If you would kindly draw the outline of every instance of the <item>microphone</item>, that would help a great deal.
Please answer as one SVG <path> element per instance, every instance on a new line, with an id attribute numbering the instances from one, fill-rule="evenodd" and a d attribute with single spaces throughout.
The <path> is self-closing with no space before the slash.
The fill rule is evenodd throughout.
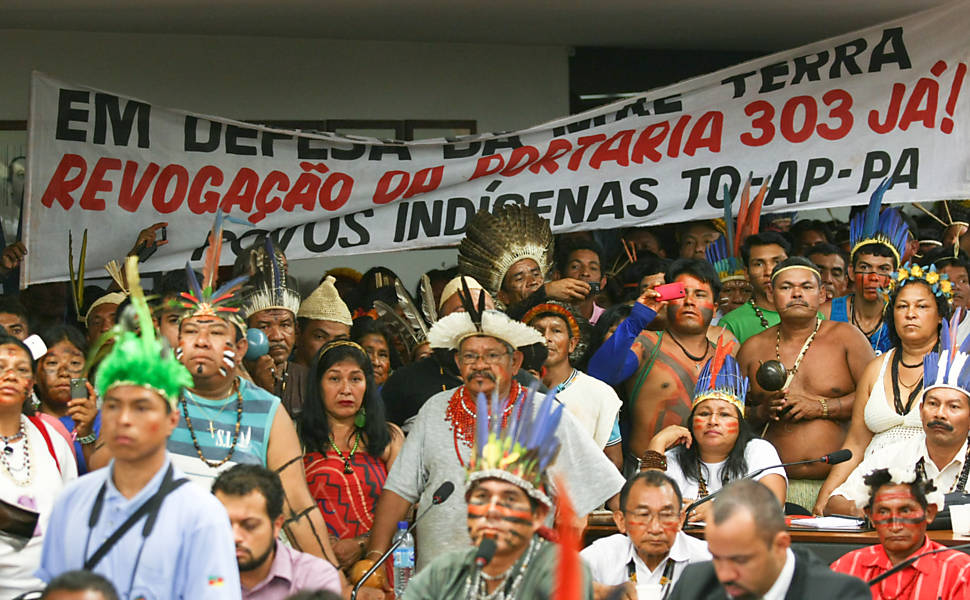
<path id="1" fill-rule="evenodd" d="M 751 479 L 761 474 L 766 471 L 773 469 L 805 464 L 824 463 L 831 465 L 839 464 L 852 458 L 852 451 L 848 449 L 841 449 L 816 459 L 805 460 L 786 463 L 764 467 L 748 473 L 740 479 Z M 724 488 L 723 487 L 718 490 L 694 502 L 687 507 L 683 524 L 686 525 L 692 511 L 698 506 L 714 499 Z"/>
<path id="2" fill-rule="evenodd" d="M 492 559 L 497 549 L 497 544 L 494 537 L 484 537 L 479 546 L 476 554 L 474 558 L 475 565 L 480 569 L 485 567 Z"/>
<path id="3" fill-rule="evenodd" d="M 419 522 L 433 507 L 442 503 L 448 499 L 455 489 L 454 483 L 450 481 L 443 482 L 433 493 L 431 505 L 415 518 L 414 522 L 407 528 L 407 533 L 411 533 Z M 379 559 L 361 578 L 353 588 L 351 596 L 351 600 L 355 600 L 359 590 L 367 579 L 380 567 L 400 544 L 403 541 L 404 535 L 391 545 L 391 546 Z"/>
<path id="4" fill-rule="evenodd" d="M 958 546 L 940 548 L 922 553 L 911 557 L 905 560 L 878 576 L 867 582 L 870 587 L 876 585 L 885 579 L 907 567 L 919 559 L 926 556 L 948 550 L 952 550 L 956 551 L 970 548 L 970 544 L 956 545 Z"/>

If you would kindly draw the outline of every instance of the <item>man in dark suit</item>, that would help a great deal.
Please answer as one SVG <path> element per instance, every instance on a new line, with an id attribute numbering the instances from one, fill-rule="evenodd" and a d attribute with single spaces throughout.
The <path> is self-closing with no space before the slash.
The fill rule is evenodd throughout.
<path id="1" fill-rule="evenodd" d="M 722 599 L 726 597 L 734 599 L 792 600 L 807 598 L 837 598 L 841 600 L 869 600 L 871 596 L 868 586 L 860 579 L 834 572 L 807 551 L 792 550 L 790 537 L 786 530 L 782 508 L 771 491 L 761 483 L 749 480 L 740 480 L 729 485 L 719 495 L 713 509 L 713 520 L 707 523 L 705 534 L 713 561 L 690 565 L 681 576 L 671 595 L 671 600 Z"/>

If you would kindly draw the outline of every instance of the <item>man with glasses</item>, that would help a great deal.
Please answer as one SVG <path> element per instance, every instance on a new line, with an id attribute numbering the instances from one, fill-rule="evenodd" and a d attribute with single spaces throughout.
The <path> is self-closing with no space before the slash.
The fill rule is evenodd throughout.
<path id="1" fill-rule="evenodd" d="M 648 585 L 661 591 L 661 596 L 672 588 L 688 564 L 711 560 L 705 541 L 687 535 L 680 529 L 684 517 L 681 493 L 676 483 L 662 471 L 648 470 L 639 473 L 627 481 L 620 493 L 620 509 L 612 513 L 619 533 L 597 540 L 580 553 L 593 575 L 594 599 L 610 598 L 617 586 L 625 587 L 621 599 L 637 597 L 631 593 L 636 586 Z"/>
<path id="2" fill-rule="evenodd" d="M 479 311 L 466 300 L 464 312 L 456 312 L 437 321 L 427 336 L 433 348 L 454 350 L 463 385 L 431 396 L 418 413 L 399 456 L 390 471 L 375 510 L 375 518 L 366 559 L 375 558 L 388 548 L 397 523 L 404 520 L 413 503 L 431 510 L 416 528 L 418 570 L 437 556 L 450 551 L 469 548 L 470 540 L 465 522 L 466 506 L 459 494 L 454 494 L 438 506 L 431 507 L 432 494 L 447 480 L 457 484 L 465 481 L 465 471 L 475 442 L 476 404 L 479 393 L 497 403 L 504 423 L 521 407 L 525 388 L 513 379 L 524 359 L 518 348 L 545 341 L 538 331 L 497 311 L 489 310 Z M 578 515 L 584 516 L 618 492 L 623 484 L 622 476 L 570 413 L 564 412 L 555 433 L 562 442 L 562 449 L 549 471 L 563 477 Z M 536 406 L 542 402 L 542 394 L 536 394 Z"/>

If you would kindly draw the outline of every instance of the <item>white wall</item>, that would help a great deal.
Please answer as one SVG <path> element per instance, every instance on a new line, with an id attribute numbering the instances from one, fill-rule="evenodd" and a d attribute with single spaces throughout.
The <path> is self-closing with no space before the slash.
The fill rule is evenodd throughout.
<path id="1" fill-rule="evenodd" d="M 30 70 L 37 69 L 64 80 L 141 98 L 156 104 L 240 119 L 476 119 L 479 131 L 508 130 L 532 125 L 568 114 L 568 63 L 566 47 L 345 41 L 257 37 L 153 35 L 0 30 L 0 56 L 4 56 L 0 77 L 0 120 L 27 119 Z M 454 249 L 300 261 L 292 269 L 300 279 L 316 281 L 322 271 L 338 264 L 364 270 L 380 263 L 398 271 L 410 287 L 422 271 L 455 262 Z"/>

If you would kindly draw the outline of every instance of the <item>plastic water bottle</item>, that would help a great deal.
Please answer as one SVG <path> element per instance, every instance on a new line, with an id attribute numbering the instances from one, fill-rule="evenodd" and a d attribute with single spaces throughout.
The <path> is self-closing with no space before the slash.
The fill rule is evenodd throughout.
<path id="1" fill-rule="evenodd" d="M 403 538 L 403 542 L 393 551 L 393 565 L 394 591 L 395 597 L 399 599 L 402 597 L 406 587 L 413 573 L 415 564 L 415 544 L 413 536 L 407 532 L 408 526 L 408 522 L 401 520 L 398 524 L 398 530 L 393 537 L 393 541 Z"/>

